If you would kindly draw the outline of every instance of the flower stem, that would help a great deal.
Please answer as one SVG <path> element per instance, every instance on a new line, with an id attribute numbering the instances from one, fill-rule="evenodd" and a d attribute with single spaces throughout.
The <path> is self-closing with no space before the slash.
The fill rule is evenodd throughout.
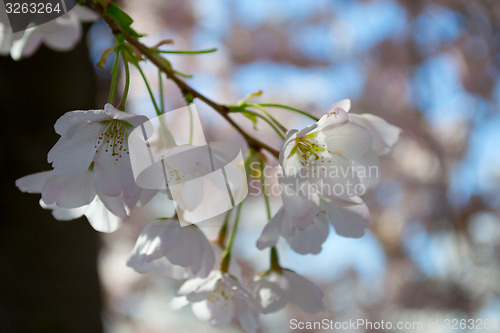
<path id="1" fill-rule="evenodd" d="M 279 263 L 278 251 L 277 251 L 276 247 L 272 247 L 270 250 L 270 270 L 273 271 L 277 271 L 281 272 L 282 269 Z"/>
<path id="2" fill-rule="evenodd" d="M 162 50 L 158 50 L 158 53 L 169 54 L 189 54 L 193 55 L 200 54 L 211 53 L 217 51 L 217 48 L 211 48 L 213 49 L 201 50 L 188 50 L 176 51 Z"/>
<path id="3" fill-rule="evenodd" d="M 129 65 L 122 53 L 122 58 L 124 62 L 126 79 L 125 84 L 125 86 L 121 101 L 117 109 L 122 110 L 126 109 L 125 108 L 125 104 L 127 99 L 130 86 L 130 74 Z"/>
<path id="4" fill-rule="evenodd" d="M 260 110 L 277 126 L 283 133 L 287 133 L 288 131 L 289 130 L 274 117 L 265 110 L 261 105 L 256 103 L 251 103 L 253 104 L 248 104 Z"/>
<path id="5" fill-rule="evenodd" d="M 162 114 L 155 99 L 149 84 L 146 78 L 144 73 L 141 68 L 139 64 L 136 64 L 136 66 L 140 73 L 144 81 L 146 86 L 152 102 L 155 108 L 155 110 L 158 116 L 159 116 Z"/>
<path id="6" fill-rule="evenodd" d="M 110 91 L 108 101 L 108 103 L 112 104 L 114 99 L 114 97 L 116 90 L 118 73 L 119 65 L 120 54 L 117 50 L 115 53 L 116 56 L 112 70 L 112 75 Z"/>
<path id="7" fill-rule="evenodd" d="M 260 106 L 265 107 L 274 107 L 286 109 L 303 115 L 308 117 L 316 121 L 320 120 L 316 117 L 312 115 L 307 112 L 291 107 L 285 105 L 277 104 L 270 103 L 262 104 L 259 103 Z"/>
<path id="8" fill-rule="evenodd" d="M 159 91 L 160 109 L 161 113 L 163 114 L 165 111 L 164 95 L 163 88 L 163 83 L 162 74 L 161 70 L 158 70 Z"/>
<path id="9" fill-rule="evenodd" d="M 246 113 L 252 115 L 265 121 L 268 125 L 272 127 L 277 134 L 278 134 L 283 141 L 285 138 L 282 132 L 268 119 L 260 114 L 259 113 L 244 109 L 240 110 L 236 109 L 232 110 L 229 112 L 236 113 Z"/>
<path id="10" fill-rule="evenodd" d="M 227 212 L 223 223 L 219 231 L 218 236 L 216 242 L 220 247 L 222 249 L 226 248 L 225 247 L 225 241 L 227 233 L 229 219 L 232 212 L 232 209 Z"/>
<path id="11" fill-rule="evenodd" d="M 236 233 L 239 224 L 241 209 L 243 205 L 243 202 L 241 202 L 238 207 L 236 216 L 233 228 L 229 242 L 224 252 L 223 252 L 219 270 L 222 272 L 228 272 L 228 270 L 230 262 L 231 255 L 231 251 Z"/>
<path id="12" fill-rule="evenodd" d="M 269 200 L 267 191 L 266 190 L 266 184 L 264 170 L 264 163 L 261 159 L 260 164 L 260 172 L 261 184 L 263 192 L 264 201 L 265 201 L 267 215 L 268 221 L 271 219 L 271 213 Z M 279 263 L 278 253 L 276 247 L 272 247 L 270 250 L 270 270 L 273 271 L 281 271 L 281 267 Z"/>

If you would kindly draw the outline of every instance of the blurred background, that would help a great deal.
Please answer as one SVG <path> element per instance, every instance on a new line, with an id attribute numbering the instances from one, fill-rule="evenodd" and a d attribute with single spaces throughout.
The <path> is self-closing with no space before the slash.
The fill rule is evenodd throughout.
<path id="1" fill-rule="evenodd" d="M 134 29 L 149 35 L 143 40 L 151 46 L 163 39 L 172 39 L 175 43 L 161 48 L 175 50 L 218 48 L 216 53 L 195 56 L 173 55 L 169 57 L 177 71 L 194 75 L 189 84 L 217 102 L 231 104 L 262 89 L 260 102 L 285 104 L 320 115 L 334 102 L 349 97 L 353 102 L 352 113 L 375 113 L 404 130 L 392 153 L 382 158 L 382 183 L 365 197 L 373 218 L 369 230 L 362 239 L 345 239 L 331 232 L 320 255 L 297 255 L 280 243 L 281 264 L 309 278 L 325 291 L 326 312 L 312 316 L 291 305 L 277 314 L 261 316 L 262 332 L 287 332 L 290 318 L 306 321 L 326 319 L 341 321 L 363 318 L 373 321 L 426 321 L 458 318 L 500 320 L 500 130 L 500 2 L 493 0 L 311 0 L 197 0 L 135 1 L 121 1 L 122 7 L 135 19 Z M 0 225 L 0 280 L 0 314 L 8 327 L 20 327 L 19 319 L 29 324 L 23 332 L 163 332 L 212 331 L 208 325 L 195 319 L 189 308 L 177 311 L 168 308 L 179 283 L 154 273 L 140 275 L 124 266 L 142 226 L 131 222 L 112 235 L 95 235 L 84 219 L 74 222 L 51 222 L 50 213 L 39 208 L 36 196 L 20 195 L 12 182 L 23 175 L 46 169 L 45 155 L 58 138 L 50 126 L 65 111 L 103 105 L 108 95 L 111 59 L 104 70 L 94 66 L 114 39 L 104 23 L 98 21 L 89 27 L 87 37 L 71 55 L 41 49 L 30 59 L 15 64 L 9 59 L 0 59 L 1 108 L 10 128 L 3 140 L 9 163 L 2 163 L 7 173 L 1 192 L 9 198 L 8 217 Z M 235 253 L 242 271 L 249 275 L 266 268 L 268 254 L 255 249 L 255 242 L 265 222 L 262 198 L 252 197 L 245 207 Z M 206 105 L 196 102 L 208 141 L 239 137 Z M 128 106 L 134 112 L 154 116 L 154 110 L 138 73 L 134 70 Z M 182 107 L 185 102 L 174 84 L 165 83 L 166 110 Z M 310 122 L 280 110 L 271 110 L 289 128 L 302 128 Z M 277 148 L 279 139 L 260 122 L 258 136 Z M 143 65 L 153 87 L 158 88 L 156 68 Z M 251 133 L 252 125 L 248 119 L 234 117 Z M 447 332 L 452 330 L 424 328 L 407 332 Z M 75 71 L 64 83 L 61 71 Z M 239 331 L 238 327 L 227 327 L 219 332 Z M 28 125 L 19 120 L 23 113 Z M 273 212 L 279 205 L 273 201 Z"/>

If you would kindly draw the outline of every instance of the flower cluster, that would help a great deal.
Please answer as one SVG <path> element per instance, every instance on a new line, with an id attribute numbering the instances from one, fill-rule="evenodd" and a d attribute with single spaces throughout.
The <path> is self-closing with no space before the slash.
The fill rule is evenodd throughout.
<path id="1" fill-rule="evenodd" d="M 22 191 L 41 194 L 40 206 L 51 209 L 56 220 L 69 220 L 85 215 L 93 227 L 98 231 L 109 232 L 115 231 L 134 209 L 148 211 L 150 221 L 139 236 L 127 264 L 139 273 L 154 271 L 172 278 L 185 280 L 172 304 L 176 306 L 190 304 L 196 317 L 216 327 L 227 325 L 234 319 L 248 332 L 255 332 L 259 326 L 259 315 L 277 312 L 291 302 L 310 314 L 324 310 L 322 290 L 310 281 L 294 272 L 279 265 L 275 247 L 280 236 L 284 237 L 294 251 L 302 254 L 319 252 L 332 224 L 338 234 L 348 237 L 362 237 L 369 220 L 368 209 L 359 195 L 346 193 L 338 194 L 326 191 L 328 186 L 346 186 L 348 182 L 372 188 L 378 180 L 361 171 L 373 166 L 380 168 L 379 156 L 388 152 L 397 140 L 400 130 L 377 116 L 348 114 L 350 102 L 343 101 L 333 105 L 329 113 L 313 124 L 301 130 L 290 130 L 283 143 L 279 158 L 282 170 L 279 180 L 282 187 L 283 206 L 266 225 L 256 245 L 260 249 L 271 247 L 271 265 L 269 270 L 258 274 L 247 287 L 241 283 L 242 277 L 228 269 L 233 237 L 227 246 L 221 240 L 214 246 L 196 225 L 181 226 L 175 215 L 172 202 L 165 191 L 143 189 L 137 185 L 132 172 L 128 139 L 130 133 L 148 120 L 146 117 L 121 111 L 108 104 L 101 110 L 73 111 L 65 114 L 55 123 L 55 130 L 61 137 L 47 155 L 54 169 L 20 178 L 16 183 Z M 339 166 L 351 168 L 352 172 L 333 177 L 328 171 Z M 155 200 L 162 200 L 161 210 L 155 211 L 150 207 Z M 311 184 L 316 185 L 314 193 L 307 189 Z M 218 259 L 221 263 L 218 269 L 214 269 Z"/>
<path id="2" fill-rule="evenodd" d="M 349 114 L 350 100 L 344 100 L 332 105 L 328 113 L 315 123 L 301 130 L 290 130 L 280 152 L 280 162 L 283 171 L 280 178 L 282 188 L 283 206 L 265 227 L 256 245 L 260 249 L 276 246 L 280 235 L 284 237 L 290 246 L 297 252 L 303 254 L 311 253 L 316 254 L 320 252 L 322 243 L 326 240 L 329 232 L 329 224 L 332 224 L 338 234 L 347 237 L 361 237 L 369 221 L 369 212 L 361 197 L 356 193 L 342 190 L 358 186 L 367 189 L 377 185 L 380 166 L 379 156 L 388 153 L 399 137 L 400 129 L 371 114 Z M 343 191 L 335 191 L 337 187 Z M 376 170 L 374 175 L 370 170 Z M 339 167 L 343 172 L 338 172 Z"/>

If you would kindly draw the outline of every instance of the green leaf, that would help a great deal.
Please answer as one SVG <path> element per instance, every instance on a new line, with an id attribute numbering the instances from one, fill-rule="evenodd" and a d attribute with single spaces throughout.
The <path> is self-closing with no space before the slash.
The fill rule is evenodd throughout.
<path id="1" fill-rule="evenodd" d="M 245 111 L 240 112 L 251 121 L 252 121 L 254 130 L 257 130 L 257 119 L 256 115 L 253 114 Z"/>
<path id="2" fill-rule="evenodd" d="M 119 7 L 116 3 L 113 2 L 108 6 L 106 10 L 107 14 L 113 18 L 120 26 L 120 27 L 133 37 L 138 38 L 144 36 L 144 35 L 138 33 L 132 28 L 131 27 L 132 22 L 133 24 L 133 19 L 125 12 L 121 9 Z"/>

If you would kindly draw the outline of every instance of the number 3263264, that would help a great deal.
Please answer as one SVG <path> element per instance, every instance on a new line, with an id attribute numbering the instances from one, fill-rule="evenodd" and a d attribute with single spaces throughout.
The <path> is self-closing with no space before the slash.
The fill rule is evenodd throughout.
<path id="1" fill-rule="evenodd" d="M 61 12 L 60 3 L 53 4 L 49 2 L 50 3 L 18 3 L 5 3 L 6 13 L 9 14 L 44 14 L 59 13 Z"/>

